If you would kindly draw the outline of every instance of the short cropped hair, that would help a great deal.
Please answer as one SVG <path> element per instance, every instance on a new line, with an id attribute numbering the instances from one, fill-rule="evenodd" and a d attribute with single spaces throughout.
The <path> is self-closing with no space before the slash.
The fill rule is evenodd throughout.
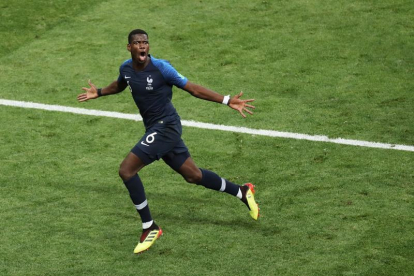
<path id="1" fill-rule="evenodd" d="M 144 30 L 140 29 L 137 29 L 133 30 L 129 33 L 128 38 L 128 43 L 130 44 L 132 41 L 132 36 L 139 34 L 145 34 L 148 38 L 148 35 Z"/>

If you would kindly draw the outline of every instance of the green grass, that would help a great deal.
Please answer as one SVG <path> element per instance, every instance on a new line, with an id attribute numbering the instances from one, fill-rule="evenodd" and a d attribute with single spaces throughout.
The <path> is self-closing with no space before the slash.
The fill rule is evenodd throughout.
<path id="1" fill-rule="evenodd" d="M 195 5 L 193 1 L 152 1 L 150 7 L 144 7 L 135 1 L 113 0 L 99 3 L 75 1 L 66 4 L 69 8 L 67 17 L 64 8 L 55 13 L 47 0 L 44 9 L 30 15 L 43 18 L 42 24 L 49 27 L 39 33 L 34 24 L 20 30 L 27 38 L 14 42 L 14 49 L 7 41 L 14 41 L 12 31 L 2 42 L 8 50 L 1 57 L 1 71 L 2 95 L 8 98 L 78 106 L 74 96 L 90 77 L 98 86 L 104 86 L 117 77 L 119 64 L 129 57 L 126 47 L 126 37 L 131 28 L 142 27 L 150 33 L 151 51 L 154 56 L 169 59 L 179 71 L 190 79 L 224 93 L 236 93 L 242 89 L 248 98 L 256 98 L 257 110 L 253 118 L 244 120 L 213 104 L 200 104 L 182 91 L 175 93 L 175 104 L 184 118 L 209 122 L 212 111 L 218 123 L 256 127 L 384 142 L 414 144 L 413 121 L 412 113 L 406 114 L 414 104 L 412 75 L 414 62 L 412 51 L 414 44 L 412 27 L 414 4 L 410 1 L 352 1 L 217 1 L 201 2 Z M 89 104 L 88 107 L 120 111 L 135 112 L 127 92 L 119 97 Z M 7 17 L 11 22 L 2 29 L 18 28 L 21 20 L 16 9 L 16 17 Z M 6 11 L 13 10 L 13 4 L 9 3 Z"/>
<path id="2" fill-rule="evenodd" d="M 190 185 L 160 161 L 140 172 L 154 217 L 166 233 L 148 253 L 138 256 L 131 254 L 140 234 L 140 222 L 117 172 L 119 164 L 144 131 L 141 123 L 129 121 L 0 106 L 0 188 L 1 226 L 0 275 L 340 275 L 411 275 L 414 264 L 414 192 L 413 153 L 375 149 L 184 128 L 184 139 L 198 165 L 212 170 L 236 183 L 251 181 L 257 185 L 257 195 L 263 215 L 257 223 L 249 218 L 246 208 L 230 196 Z M 119 64 L 129 57 L 126 47 L 126 36 L 132 28 L 142 28 L 149 31 L 152 55 L 171 61 L 178 70 L 189 79 L 225 94 L 244 91 L 247 98 L 256 98 L 256 114 L 245 119 L 221 105 L 201 101 L 176 88 L 173 101 L 183 119 L 214 123 L 391 143 L 414 145 L 413 93 L 414 43 L 412 1 L 217 1 L 153 1 L 149 4 L 135 1 L 5 1 L 0 4 L 0 82 L 0 98 L 133 113 L 137 112 L 128 92 L 82 104 L 76 103 L 76 96 L 89 78 L 102 87 L 117 77 Z"/>

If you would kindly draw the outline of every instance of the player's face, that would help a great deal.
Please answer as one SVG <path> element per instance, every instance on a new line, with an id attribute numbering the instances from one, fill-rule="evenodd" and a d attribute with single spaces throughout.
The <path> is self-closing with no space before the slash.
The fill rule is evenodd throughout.
<path id="1" fill-rule="evenodd" d="M 147 60 L 149 52 L 149 44 L 147 35 L 143 34 L 137 34 L 132 36 L 132 40 L 130 44 L 127 45 L 127 49 L 131 52 L 131 56 L 133 60 L 139 63 L 145 63 Z"/>

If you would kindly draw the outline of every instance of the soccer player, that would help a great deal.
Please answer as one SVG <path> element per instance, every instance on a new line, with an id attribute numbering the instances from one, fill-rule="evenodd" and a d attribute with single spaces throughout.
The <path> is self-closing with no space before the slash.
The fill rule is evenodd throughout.
<path id="1" fill-rule="evenodd" d="M 135 248 L 133 253 L 141 253 L 149 248 L 162 234 L 162 229 L 156 224 L 152 218 L 142 182 L 138 174 L 141 169 L 155 161 L 161 159 L 184 178 L 188 182 L 203 186 L 210 189 L 227 193 L 238 198 L 247 205 L 252 218 L 257 220 L 259 215 L 259 209 L 254 197 L 254 186 L 250 183 L 241 186 L 233 183 L 208 170 L 199 168 L 192 159 L 188 149 L 181 138 L 182 130 L 180 118 L 171 102 L 173 85 L 186 91 L 195 97 L 206 100 L 224 104 L 237 111 L 245 118 L 244 112 L 251 114 L 254 107 L 250 103 L 254 99 L 241 100 L 242 92 L 232 97 L 224 96 L 197 84 L 191 82 L 185 77 L 178 73 L 172 65 L 166 61 L 154 57 L 149 54 L 150 47 L 147 33 L 139 28 L 130 32 L 128 39 L 127 49 L 131 54 L 131 59 L 126 60 L 120 67 L 118 79 L 103 88 L 98 88 L 89 80 L 89 88 L 83 87 L 84 93 L 79 94 L 77 98 L 79 103 L 100 97 L 118 93 L 128 87 L 143 119 L 146 132 L 121 163 L 119 173 L 141 218 L 143 231 L 139 242 Z"/>

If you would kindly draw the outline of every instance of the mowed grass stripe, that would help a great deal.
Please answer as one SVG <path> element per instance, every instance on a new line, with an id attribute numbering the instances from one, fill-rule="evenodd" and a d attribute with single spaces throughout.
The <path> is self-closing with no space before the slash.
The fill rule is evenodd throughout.
<path id="1" fill-rule="evenodd" d="M 390 149 L 414 152 L 414 146 L 406 145 L 389 144 L 385 143 L 337 138 L 333 139 L 323 135 L 312 135 L 296 133 L 259 129 L 254 129 L 242 127 L 230 126 L 198 122 L 196 121 L 182 120 L 182 124 L 186 126 L 204 129 L 218 130 L 225 131 L 272 137 L 293 139 L 320 142 L 324 142 L 347 145 L 385 149 Z M 0 105 L 46 110 L 49 111 L 54 111 L 86 115 L 108 117 L 132 120 L 141 122 L 142 118 L 139 114 L 131 114 L 123 113 L 71 107 L 56 105 L 52 105 L 29 102 L 0 99 Z"/>

